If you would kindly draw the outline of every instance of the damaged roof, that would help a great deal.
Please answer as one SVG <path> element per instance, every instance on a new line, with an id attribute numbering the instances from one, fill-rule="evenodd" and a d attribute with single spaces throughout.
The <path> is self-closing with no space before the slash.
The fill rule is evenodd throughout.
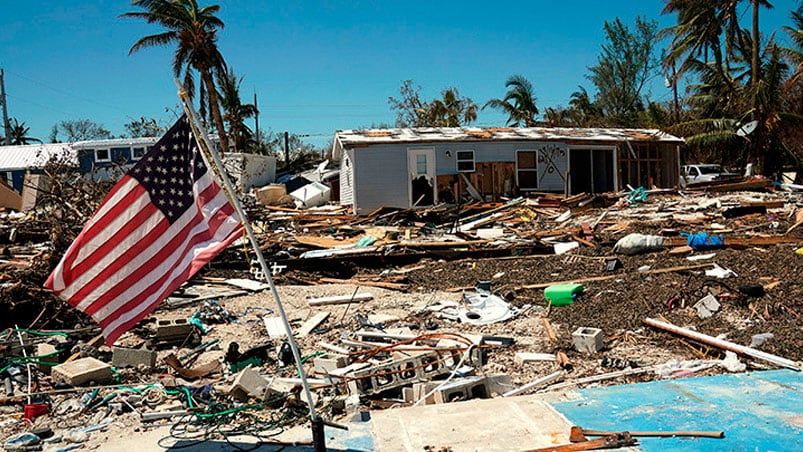
<path id="1" fill-rule="evenodd" d="M 0 169 L 5 170 L 14 170 L 44 167 L 51 157 L 64 157 L 68 160 L 70 164 L 77 165 L 78 163 L 77 154 L 68 143 L 54 143 L 50 144 L 38 144 L 22 145 L 0 146 Z"/>
<path id="2" fill-rule="evenodd" d="M 521 128 L 501 127 L 484 128 L 472 127 L 431 127 L 429 128 L 403 128 L 352 130 L 340 130 L 336 132 L 336 140 L 344 147 L 362 146 L 374 144 L 427 142 L 437 141 L 441 142 L 482 141 L 494 140 L 505 141 L 531 140 L 548 141 L 564 140 L 581 141 L 608 141 L 612 142 L 633 141 L 670 142 L 683 143 L 683 139 L 669 134 L 657 129 L 592 128 L 538 127 Z"/>

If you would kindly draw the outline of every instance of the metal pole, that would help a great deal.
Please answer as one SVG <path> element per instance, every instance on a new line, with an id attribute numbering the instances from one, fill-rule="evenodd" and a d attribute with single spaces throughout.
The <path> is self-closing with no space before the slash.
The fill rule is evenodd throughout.
<path id="1" fill-rule="evenodd" d="M 198 121 L 193 108 L 187 104 L 187 95 L 178 81 L 176 81 L 179 91 L 179 96 L 192 126 L 196 133 L 196 140 L 200 139 L 199 144 L 206 155 L 213 160 L 209 163 L 214 165 L 220 173 L 219 177 L 229 198 L 240 217 L 258 260 L 265 279 L 268 283 L 275 300 L 282 320 L 288 334 L 288 338 L 308 403 L 310 415 L 313 422 L 313 428 L 318 418 L 314 408 L 314 403 L 306 376 L 303 367 L 299 350 L 271 274 L 252 229 L 243 209 L 227 176 L 223 171 L 223 163 L 211 144 L 205 131 Z"/>

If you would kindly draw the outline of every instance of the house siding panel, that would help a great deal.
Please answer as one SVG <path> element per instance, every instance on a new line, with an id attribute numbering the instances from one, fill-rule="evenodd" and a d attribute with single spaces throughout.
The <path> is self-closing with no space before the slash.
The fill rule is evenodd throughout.
<path id="1" fill-rule="evenodd" d="M 383 145 L 358 149 L 353 152 L 354 183 L 354 195 L 355 214 L 366 214 L 381 206 L 402 207 L 408 207 L 407 146 L 391 145 Z"/>

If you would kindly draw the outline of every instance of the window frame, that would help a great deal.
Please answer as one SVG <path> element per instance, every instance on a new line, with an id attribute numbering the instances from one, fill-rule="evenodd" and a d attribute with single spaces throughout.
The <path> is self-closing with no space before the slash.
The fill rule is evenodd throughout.
<path id="1" fill-rule="evenodd" d="M 112 161 L 111 154 L 111 148 L 109 147 L 106 147 L 102 148 L 98 148 L 94 149 L 94 158 L 95 162 L 110 162 Z M 106 156 L 107 157 L 103 158 L 102 159 L 99 155 L 99 151 L 100 152 L 105 150 Z"/>
<path id="2" fill-rule="evenodd" d="M 150 148 L 150 146 L 143 145 L 141 146 L 132 146 L 130 152 L 131 158 L 134 162 L 139 160 L 146 155 Z M 142 155 L 138 156 L 137 156 L 135 151 L 138 149 L 142 149 Z"/>
<path id="3" fill-rule="evenodd" d="M 515 152 L 515 166 L 516 184 L 519 190 L 523 192 L 532 191 L 538 191 L 539 187 L 538 178 L 538 149 L 517 149 Z M 521 187 L 520 172 L 531 172 L 535 174 L 536 187 Z M 519 153 L 529 153 L 533 154 L 534 167 L 520 167 L 519 162 L 520 162 Z"/>
<path id="4" fill-rule="evenodd" d="M 476 152 L 472 149 L 464 149 L 455 151 L 455 168 L 458 173 L 471 173 L 476 171 Z M 470 161 L 471 165 L 471 169 L 461 169 L 459 164 L 469 162 Z M 471 152 L 471 156 L 470 160 L 466 159 L 461 159 L 460 156 L 461 153 L 468 153 Z"/>

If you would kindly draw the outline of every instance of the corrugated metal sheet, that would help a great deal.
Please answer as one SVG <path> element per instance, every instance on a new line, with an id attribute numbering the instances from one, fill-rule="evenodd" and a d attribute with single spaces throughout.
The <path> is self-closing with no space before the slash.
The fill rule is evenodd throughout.
<path id="1" fill-rule="evenodd" d="M 0 147 L 0 171 L 16 170 L 43 167 L 52 156 L 65 156 L 73 164 L 77 166 L 78 164 L 77 152 L 66 143 L 56 143 L 54 144 L 44 144 L 5 146 Z"/>
<path id="2" fill-rule="evenodd" d="M 336 138 L 343 147 L 358 147 L 372 144 L 393 143 L 407 143 L 445 141 L 514 141 L 523 140 L 556 141 L 565 140 L 607 142 L 631 141 L 672 142 L 682 143 L 684 140 L 657 129 L 574 128 L 542 128 L 538 127 L 524 128 L 481 128 L 463 127 L 461 128 L 405 128 L 358 130 L 342 130 L 336 132 Z"/>

